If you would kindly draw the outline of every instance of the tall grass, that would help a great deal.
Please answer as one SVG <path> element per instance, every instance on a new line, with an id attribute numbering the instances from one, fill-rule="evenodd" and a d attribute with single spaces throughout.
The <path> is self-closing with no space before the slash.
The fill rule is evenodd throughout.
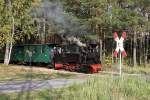
<path id="1" fill-rule="evenodd" d="M 85 84 L 78 86 L 73 86 L 68 88 L 70 89 L 66 90 L 65 91 L 69 94 L 67 95 L 62 97 L 61 100 L 150 100 L 150 81 L 145 80 L 141 78 L 137 78 L 123 77 L 93 77 L 95 78 L 90 78 Z"/>
<path id="2" fill-rule="evenodd" d="M 150 100 L 150 81 L 143 78 L 132 77 L 122 76 L 124 77 L 112 76 L 107 76 L 103 77 L 97 76 L 92 76 L 83 84 L 78 85 L 76 84 L 67 88 L 55 89 L 50 89 L 33 92 L 31 94 L 30 99 L 28 97 L 28 100 L 67 100 Z M 26 100 L 25 95 L 24 95 L 22 99 L 20 100 Z"/>

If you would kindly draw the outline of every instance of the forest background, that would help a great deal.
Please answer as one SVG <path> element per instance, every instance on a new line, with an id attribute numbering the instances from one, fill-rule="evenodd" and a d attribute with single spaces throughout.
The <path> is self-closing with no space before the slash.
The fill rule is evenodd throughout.
<path id="1" fill-rule="evenodd" d="M 124 58 L 125 63 L 130 66 L 138 66 L 136 65 L 145 66 L 149 66 L 150 60 L 150 0 L 0 0 L 0 48 L 5 48 L 4 64 L 9 64 L 11 55 L 12 47 L 19 42 L 23 43 L 27 40 L 35 39 L 44 40 L 44 36 L 49 36 L 55 34 L 65 35 L 72 36 L 72 35 L 78 37 L 82 40 L 83 39 L 88 39 L 95 40 L 99 43 L 100 55 L 100 59 L 103 64 L 114 63 L 117 59 L 113 57 L 113 52 L 115 48 L 115 42 L 113 39 L 113 33 L 118 32 L 120 37 L 124 30 L 127 34 L 127 38 L 124 44 L 125 49 L 128 55 L 127 58 Z"/>

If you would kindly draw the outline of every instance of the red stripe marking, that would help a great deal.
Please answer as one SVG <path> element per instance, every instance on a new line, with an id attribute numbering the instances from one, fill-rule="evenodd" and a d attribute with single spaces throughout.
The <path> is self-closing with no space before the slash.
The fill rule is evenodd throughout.
<path id="1" fill-rule="evenodd" d="M 122 38 L 126 39 L 126 32 L 123 32 L 122 34 Z"/>
<path id="2" fill-rule="evenodd" d="M 63 64 L 55 64 L 55 69 L 58 70 L 63 68 Z"/>
<path id="3" fill-rule="evenodd" d="M 117 57 L 118 53 L 116 50 L 113 54 L 114 57 Z"/>
<path id="4" fill-rule="evenodd" d="M 117 37 L 118 39 L 118 35 L 117 32 L 114 32 L 114 37 L 115 41 Z"/>
<path id="5" fill-rule="evenodd" d="M 92 71 L 90 72 L 95 73 L 101 70 L 102 69 L 102 65 L 100 64 L 92 64 L 91 66 L 90 64 L 91 70 Z"/>

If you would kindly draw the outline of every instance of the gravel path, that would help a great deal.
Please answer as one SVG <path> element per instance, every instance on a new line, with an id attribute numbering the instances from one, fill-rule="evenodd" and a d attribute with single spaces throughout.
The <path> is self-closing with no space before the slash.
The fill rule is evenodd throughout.
<path id="1" fill-rule="evenodd" d="M 30 80 L 22 81 L 18 81 L 12 82 L 12 81 L 5 83 L 0 83 L 0 93 L 13 92 L 29 91 L 41 89 L 57 88 L 66 87 L 72 84 L 77 84 L 85 82 L 83 81 L 85 80 L 75 79 L 51 79 L 53 80 L 48 80 L 34 81 Z"/>

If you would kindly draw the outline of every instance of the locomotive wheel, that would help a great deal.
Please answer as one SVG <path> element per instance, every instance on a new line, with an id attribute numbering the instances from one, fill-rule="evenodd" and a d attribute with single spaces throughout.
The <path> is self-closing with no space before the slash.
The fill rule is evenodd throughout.
<path id="1" fill-rule="evenodd" d="M 82 65 L 81 67 L 80 65 L 80 72 L 85 73 L 91 73 L 91 71 L 90 66 L 86 65 Z"/>
<path id="2" fill-rule="evenodd" d="M 73 64 L 65 64 L 64 67 L 65 70 L 73 72 L 76 71 L 75 68 L 76 66 Z"/>
<path id="3" fill-rule="evenodd" d="M 70 71 L 74 72 L 75 70 L 76 72 L 76 66 L 78 65 L 74 64 L 69 64 L 69 67 Z"/>

